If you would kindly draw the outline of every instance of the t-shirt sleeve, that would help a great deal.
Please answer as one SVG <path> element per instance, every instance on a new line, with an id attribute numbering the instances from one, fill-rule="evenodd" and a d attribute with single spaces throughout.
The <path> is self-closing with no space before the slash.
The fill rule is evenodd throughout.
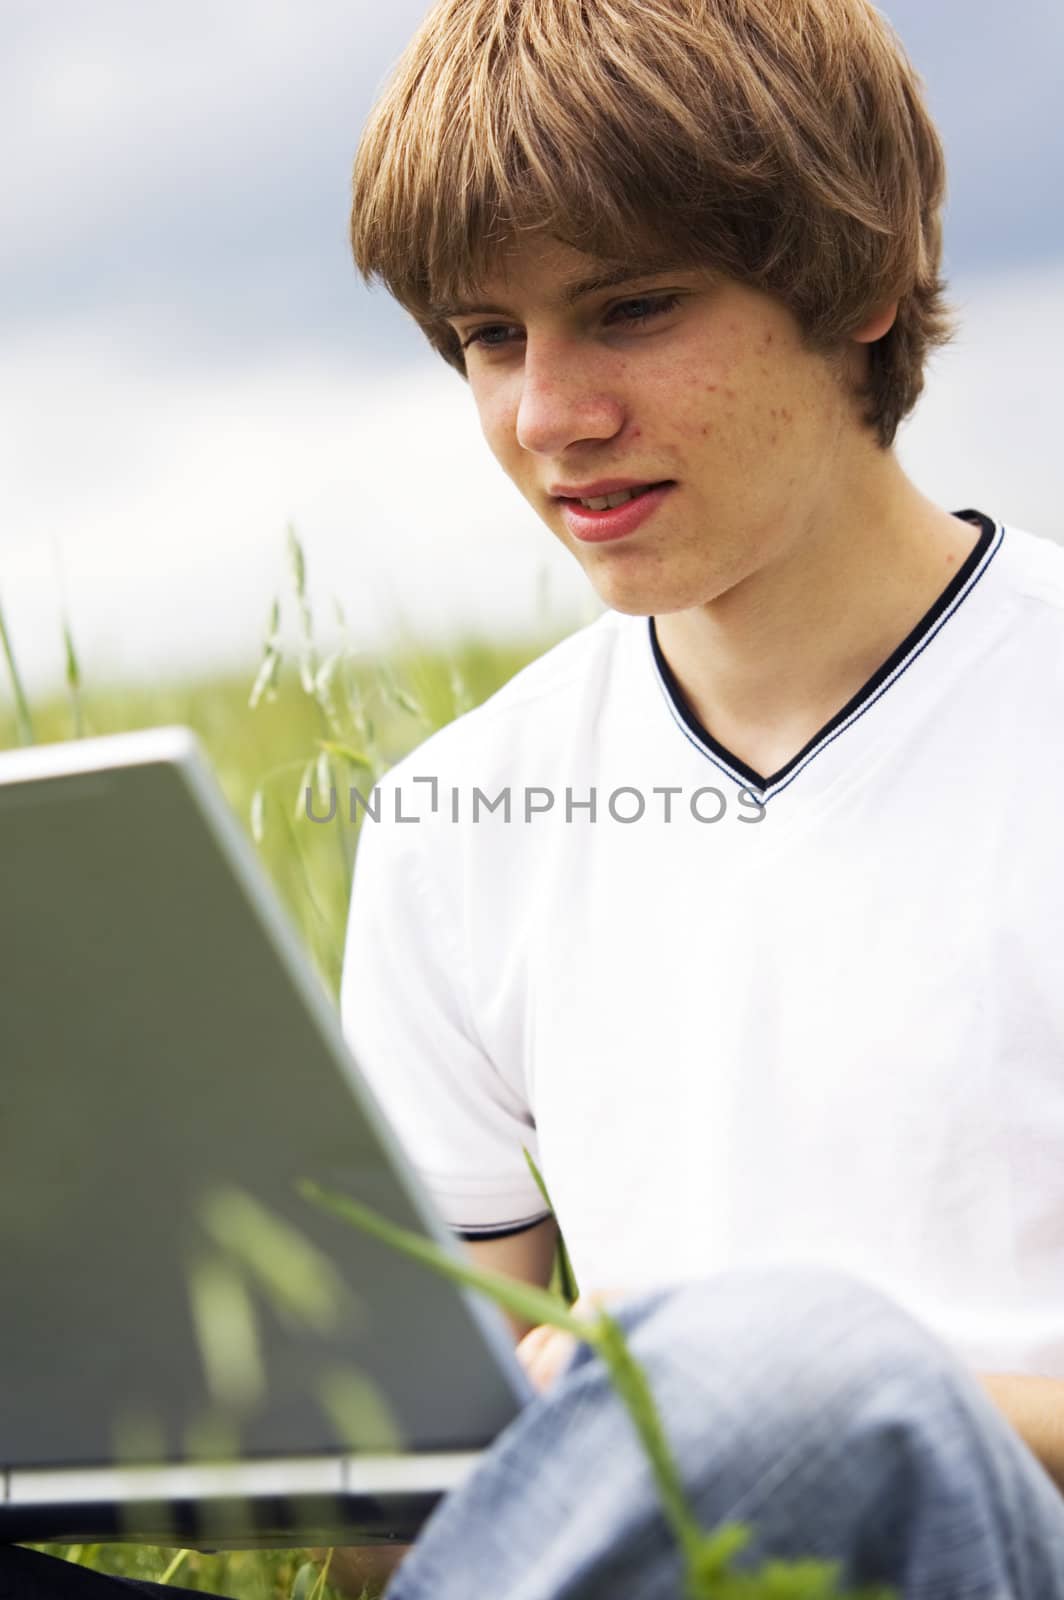
<path id="1" fill-rule="evenodd" d="M 401 827 L 367 819 L 363 821 L 356 858 L 341 985 L 341 1021 L 353 1058 L 446 1223 L 466 1237 L 497 1236 L 527 1228 L 548 1214 L 522 1151 L 524 1146 L 539 1164 L 534 1124 L 529 1107 L 486 1054 L 471 1017 L 460 917 L 434 878 L 420 826 Z"/>

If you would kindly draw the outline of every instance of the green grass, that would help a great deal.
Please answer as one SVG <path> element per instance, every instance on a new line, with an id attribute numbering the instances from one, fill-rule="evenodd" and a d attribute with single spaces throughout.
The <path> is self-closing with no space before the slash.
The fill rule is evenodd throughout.
<path id="1" fill-rule="evenodd" d="M 137 1545 L 95 1544 L 78 1546 L 38 1545 L 32 1547 L 108 1575 L 171 1583 L 176 1587 L 229 1597 L 233 1600 L 309 1600 L 320 1577 L 320 1564 L 310 1562 L 309 1551 L 233 1551 L 210 1554 Z M 348 1600 L 327 1583 L 313 1600 Z"/>

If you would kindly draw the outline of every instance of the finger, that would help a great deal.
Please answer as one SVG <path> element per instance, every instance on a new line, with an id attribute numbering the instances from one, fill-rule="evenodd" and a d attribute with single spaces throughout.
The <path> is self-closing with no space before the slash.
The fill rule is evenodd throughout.
<path id="1" fill-rule="evenodd" d="M 612 1288 L 594 1290 L 581 1294 L 571 1307 L 572 1314 L 592 1317 L 603 1307 L 623 1301 L 630 1295 L 631 1291 Z"/>
<path id="2" fill-rule="evenodd" d="M 525 1334 L 515 1347 L 515 1352 L 522 1365 L 527 1369 L 545 1342 L 550 1336 L 553 1330 L 549 1325 L 538 1325 Z"/>
<path id="3" fill-rule="evenodd" d="M 576 1347 L 576 1340 L 574 1336 L 560 1330 L 549 1328 L 547 1337 L 533 1350 L 526 1371 L 534 1387 L 542 1394 L 551 1388 L 572 1357 Z"/>

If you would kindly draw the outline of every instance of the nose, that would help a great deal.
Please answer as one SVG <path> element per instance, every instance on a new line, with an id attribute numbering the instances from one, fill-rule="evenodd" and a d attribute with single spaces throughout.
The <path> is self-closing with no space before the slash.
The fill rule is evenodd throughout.
<path id="1" fill-rule="evenodd" d="M 598 362 L 560 340 L 537 342 L 527 336 L 520 395 L 516 419 L 516 435 L 519 445 L 529 452 L 557 457 L 579 439 L 610 439 L 623 428 L 625 413 L 621 398 Z"/>

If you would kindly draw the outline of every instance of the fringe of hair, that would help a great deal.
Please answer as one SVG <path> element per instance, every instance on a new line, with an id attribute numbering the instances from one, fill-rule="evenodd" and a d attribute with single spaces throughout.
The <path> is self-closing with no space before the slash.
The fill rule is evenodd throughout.
<path id="1" fill-rule="evenodd" d="M 354 164 L 351 240 L 356 265 L 366 282 L 380 281 L 413 316 L 434 348 L 464 377 L 465 363 L 456 336 L 440 316 L 441 305 L 472 292 L 522 232 L 543 232 L 605 260 L 704 266 L 775 297 L 792 311 L 810 348 L 832 354 L 876 309 L 898 300 L 896 324 L 870 350 L 863 416 L 886 449 L 922 392 L 927 355 L 955 334 L 940 271 L 945 162 L 919 79 L 889 22 L 866 0 L 438 0 L 405 50 L 366 124 Z"/>

